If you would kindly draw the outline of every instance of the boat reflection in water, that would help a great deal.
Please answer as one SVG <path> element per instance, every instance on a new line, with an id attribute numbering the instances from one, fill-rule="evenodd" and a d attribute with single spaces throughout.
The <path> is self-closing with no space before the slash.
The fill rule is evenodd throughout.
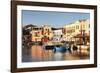
<path id="1" fill-rule="evenodd" d="M 47 61 L 54 61 L 69 60 L 76 60 L 85 59 L 89 59 L 89 55 L 82 55 L 80 56 L 79 54 L 71 53 L 69 49 L 71 49 L 71 48 L 67 46 L 57 45 L 46 45 L 44 46 L 36 44 L 37 45 L 33 45 L 30 47 L 26 47 L 28 48 L 23 47 L 22 52 L 22 62 L 32 62 Z"/>

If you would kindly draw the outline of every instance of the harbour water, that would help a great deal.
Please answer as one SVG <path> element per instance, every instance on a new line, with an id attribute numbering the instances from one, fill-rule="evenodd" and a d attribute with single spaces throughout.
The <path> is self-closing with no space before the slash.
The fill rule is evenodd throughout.
<path id="1" fill-rule="evenodd" d="M 85 55 L 81 53 L 74 51 L 76 52 L 72 52 L 72 53 L 67 50 L 65 50 L 67 51 L 63 53 L 61 52 L 54 52 L 54 50 L 47 50 L 42 47 L 44 46 L 38 45 L 33 45 L 30 47 L 24 48 L 26 47 L 22 48 L 22 62 L 35 62 L 48 61 L 56 61 L 69 60 L 79 60 L 84 59 L 82 60 L 87 59 L 89 59 L 89 54 L 87 55 Z"/>

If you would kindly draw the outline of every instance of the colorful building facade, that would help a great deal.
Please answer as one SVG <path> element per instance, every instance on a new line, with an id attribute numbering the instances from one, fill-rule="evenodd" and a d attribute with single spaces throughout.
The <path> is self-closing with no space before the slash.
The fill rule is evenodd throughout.
<path id="1" fill-rule="evenodd" d="M 42 36 L 43 37 L 42 33 L 42 29 L 37 27 L 34 28 L 33 26 L 32 35 L 32 41 L 35 42 L 41 41 Z"/>
<path id="2" fill-rule="evenodd" d="M 89 41 L 90 31 L 90 24 L 89 19 L 84 19 L 86 20 L 78 20 L 72 23 L 68 24 L 67 23 L 64 27 L 63 25 L 62 28 L 51 29 L 53 28 L 47 25 L 44 25 L 40 27 L 33 27 L 32 32 L 32 41 L 42 41 L 46 40 L 46 42 L 56 40 L 61 41 L 61 39 L 64 41 L 75 41 L 73 42 L 78 41 L 79 41 L 81 37 L 84 41 L 85 39 Z"/>
<path id="3" fill-rule="evenodd" d="M 80 20 L 73 22 L 75 23 L 66 24 L 63 28 L 63 37 L 65 41 L 75 41 L 77 40 L 75 39 L 80 40 L 78 39 L 84 36 L 87 37 L 85 36 L 89 36 L 90 32 L 89 34 L 90 30 L 90 24 L 88 19 L 86 20 Z"/>

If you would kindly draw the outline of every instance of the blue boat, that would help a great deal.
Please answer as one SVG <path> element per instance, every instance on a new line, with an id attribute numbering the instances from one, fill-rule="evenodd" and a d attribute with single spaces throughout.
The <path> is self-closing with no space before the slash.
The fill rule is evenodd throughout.
<path id="1" fill-rule="evenodd" d="M 67 49 L 65 47 L 58 45 L 56 46 L 55 46 L 53 50 L 55 54 L 57 52 L 65 53 Z"/>

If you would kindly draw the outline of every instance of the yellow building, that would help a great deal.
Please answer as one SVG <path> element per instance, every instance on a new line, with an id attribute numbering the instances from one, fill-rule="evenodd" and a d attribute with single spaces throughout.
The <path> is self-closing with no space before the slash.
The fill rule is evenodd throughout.
<path id="1" fill-rule="evenodd" d="M 75 37 L 79 37 L 80 34 L 82 36 L 84 34 L 88 36 L 89 36 L 90 26 L 89 19 L 85 20 L 79 20 L 69 24 L 66 24 L 63 28 L 64 33 L 63 31 L 63 37 L 65 40 L 66 41 L 76 41 Z"/>
<path id="2" fill-rule="evenodd" d="M 45 38 L 45 36 L 49 38 L 50 40 L 53 36 L 52 29 L 51 27 L 47 25 L 43 25 L 42 28 L 42 34 Z"/>
<path id="3" fill-rule="evenodd" d="M 38 41 L 41 41 L 42 39 L 42 38 L 46 37 L 50 39 L 53 37 L 52 28 L 49 26 L 45 25 L 41 27 L 33 27 L 32 32 L 32 41 L 36 41 L 34 42 Z"/>
<path id="4" fill-rule="evenodd" d="M 42 33 L 42 29 L 37 27 L 34 27 L 32 31 L 32 41 L 37 42 L 37 41 L 41 41 L 42 37 L 43 37 Z"/>

